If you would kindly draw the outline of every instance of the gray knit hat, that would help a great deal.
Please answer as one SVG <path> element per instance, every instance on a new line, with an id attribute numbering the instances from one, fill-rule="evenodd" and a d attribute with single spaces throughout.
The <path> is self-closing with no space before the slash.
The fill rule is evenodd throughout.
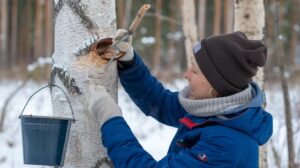
<path id="1" fill-rule="evenodd" d="M 233 33 L 220 35 L 211 37 L 204 39 L 194 47 L 194 55 L 197 63 L 202 72 L 207 79 L 216 91 L 222 96 L 227 96 L 241 91 L 246 88 L 248 84 L 252 81 L 252 77 L 256 75 L 259 66 L 264 66 L 266 61 L 267 53 L 267 48 L 261 41 L 257 40 L 249 40 L 244 33 L 240 32 L 235 32 Z"/>

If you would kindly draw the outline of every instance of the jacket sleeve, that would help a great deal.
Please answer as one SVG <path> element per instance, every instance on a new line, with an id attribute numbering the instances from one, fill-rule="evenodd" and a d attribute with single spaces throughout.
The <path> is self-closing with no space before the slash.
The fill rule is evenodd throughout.
<path id="1" fill-rule="evenodd" d="M 224 167 L 228 168 L 237 167 L 238 162 L 240 159 L 240 153 L 236 151 L 231 149 L 233 147 L 228 145 L 227 147 L 228 143 L 223 143 L 219 141 L 220 139 L 213 138 L 206 140 L 201 141 L 192 147 L 182 150 L 178 153 L 170 153 L 160 160 L 156 161 L 150 154 L 145 151 L 134 136 L 124 119 L 121 117 L 114 117 L 106 122 L 101 128 L 102 134 L 102 140 L 104 145 L 107 149 L 108 154 L 113 163 L 116 168 L 135 168 L 139 167 L 148 168 L 191 168 L 195 167 L 204 168 L 220 168 Z M 221 138 L 221 141 L 226 140 Z"/>
<path id="2" fill-rule="evenodd" d="M 129 68 L 125 70 L 119 70 L 120 81 L 123 86 L 125 90 L 129 95 L 130 97 L 135 103 L 146 115 L 151 116 L 158 120 L 160 122 L 172 126 L 177 127 L 179 123 L 179 119 L 183 117 L 186 113 L 182 106 L 180 104 L 178 97 L 178 92 L 172 92 L 169 90 L 164 88 L 160 82 L 154 77 L 150 73 L 148 69 L 144 64 L 138 55 L 135 53 L 134 57 L 135 63 Z"/>

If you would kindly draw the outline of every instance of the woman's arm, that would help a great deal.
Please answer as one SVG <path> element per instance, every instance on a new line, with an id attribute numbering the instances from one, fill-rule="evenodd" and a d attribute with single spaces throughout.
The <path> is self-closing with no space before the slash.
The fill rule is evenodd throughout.
<path id="1" fill-rule="evenodd" d="M 192 147 L 184 149 L 177 153 L 171 153 L 167 155 L 159 161 L 157 161 L 148 153 L 144 150 L 135 137 L 125 121 L 122 117 L 114 117 L 106 122 L 101 129 L 102 135 L 102 140 L 104 145 L 107 149 L 108 154 L 113 163 L 116 168 L 137 168 L 141 167 L 146 168 L 174 168 L 178 167 L 183 168 L 193 168 L 197 167 L 202 168 L 206 168 L 237 167 L 237 165 L 242 156 L 238 151 L 238 148 L 234 149 L 231 148 L 235 148 L 234 144 L 227 139 L 221 138 L 215 138 L 213 135 L 212 138 L 200 141 Z"/>
<path id="2" fill-rule="evenodd" d="M 139 56 L 135 52 L 134 57 L 134 64 L 125 70 L 119 70 L 119 75 L 121 83 L 126 91 L 130 97 L 135 103 L 145 114 L 153 117 L 158 120 L 158 121 L 168 125 L 177 127 L 179 123 L 178 120 L 183 117 L 186 113 L 180 104 L 178 98 L 178 92 L 172 92 L 169 90 L 164 88 L 160 82 L 154 77 L 150 73 L 148 69 L 144 64 Z"/>

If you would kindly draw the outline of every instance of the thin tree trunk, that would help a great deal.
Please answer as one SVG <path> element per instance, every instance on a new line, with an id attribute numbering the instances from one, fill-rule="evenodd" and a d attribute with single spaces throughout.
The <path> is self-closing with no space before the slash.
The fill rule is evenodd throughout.
<path id="1" fill-rule="evenodd" d="M 169 80 L 173 78 L 174 77 L 173 75 L 175 74 L 173 69 L 174 69 L 175 64 L 176 46 L 176 37 L 175 39 L 176 28 L 177 24 L 174 22 L 169 22 L 169 31 L 170 35 L 168 39 L 168 51 L 167 66 L 165 75 L 164 79 Z M 173 5 L 170 5 L 169 8 L 169 14 L 170 18 L 175 19 L 177 18 L 177 9 L 179 5 L 178 0 L 174 0 L 174 1 Z"/>
<path id="2" fill-rule="evenodd" d="M 10 51 L 9 55 L 10 57 L 12 70 L 15 69 L 17 62 L 16 58 L 17 40 L 17 33 L 18 13 L 18 0 L 12 0 L 12 4 L 11 9 L 12 7 L 11 14 L 11 18 L 10 23 L 11 21 L 10 36 Z"/>
<path id="3" fill-rule="evenodd" d="M 44 34 L 45 52 L 45 56 L 51 56 L 51 55 L 53 52 L 54 38 L 53 40 L 54 32 L 54 28 L 53 21 L 54 17 L 53 16 L 54 14 L 53 9 L 54 11 L 53 4 L 54 2 L 51 0 L 46 0 L 45 5 L 45 19 Z"/>
<path id="4" fill-rule="evenodd" d="M 287 137 L 288 155 L 288 167 L 290 168 L 294 168 L 295 166 L 295 161 L 294 163 L 295 157 L 294 145 L 293 136 L 292 121 L 292 117 L 290 103 L 290 98 L 288 90 L 289 90 L 287 78 L 286 79 L 285 72 L 286 67 L 285 65 L 284 54 L 282 51 L 280 54 L 280 63 L 279 61 L 280 69 L 280 73 L 282 90 L 284 99 L 285 117 L 286 127 L 287 133 Z M 283 50 L 284 50 L 282 42 L 280 42 L 282 46 L 277 46 L 280 48 Z"/>
<path id="5" fill-rule="evenodd" d="M 206 0 L 198 0 L 198 32 L 199 38 L 200 40 L 205 38 L 205 33 L 206 29 L 205 31 L 206 19 Z"/>
<path id="6" fill-rule="evenodd" d="M 220 34 L 221 30 L 220 32 L 221 28 L 221 11 L 222 11 L 221 7 L 222 3 L 221 0 L 214 0 L 214 18 L 213 31 L 213 35 L 217 35 Z"/>
<path id="7" fill-rule="evenodd" d="M 241 31 L 245 33 L 246 33 L 248 38 L 251 39 L 261 40 L 263 37 L 263 31 L 265 24 L 265 16 L 264 5 L 263 0 L 235 0 L 235 5 L 234 30 L 237 31 Z M 260 147 L 259 162 L 259 167 L 263 168 L 268 167 L 267 162 L 267 149 L 265 144 L 263 147 Z M 263 87 L 263 69 L 259 67 L 259 70 L 254 80 L 262 89 Z"/>
<path id="8" fill-rule="evenodd" d="M 274 42 L 275 42 L 277 38 L 274 32 L 274 25 L 277 24 L 275 20 L 274 19 L 274 11 L 272 8 L 272 7 L 274 4 L 273 0 L 264 0 L 266 12 L 266 36 L 265 40 L 267 45 L 268 45 L 268 49 L 269 53 L 272 53 L 275 49 L 275 47 Z M 267 73 L 272 72 L 272 67 L 275 66 L 276 66 L 277 62 L 275 61 L 279 60 L 276 58 L 277 54 L 273 54 L 271 59 L 267 60 L 269 61 L 269 66 L 266 66 L 267 69 L 264 70 L 266 70 L 265 72 Z M 273 19 L 267 19 L 270 18 L 271 18 Z"/>
<path id="9" fill-rule="evenodd" d="M 290 29 L 291 36 L 289 54 L 290 52 L 290 60 L 289 64 L 291 65 L 295 65 L 296 52 L 298 41 L 298 37 L 299 37 L 298 33 L 296 29 L 296 27 L 299 23 L 299 8 L 300 4 L 299 0 L 292 0 L 291 11 L 291 27 L 290 25 L 291 31 Z"/>
<path id="10" fill-rule="evenodd" d="M 7 111 L 7 107 L 16 94 L 25 86 L 28 81 L 29 77 L 23 81 L 22 82 L 20 85 L 21 86 L 19 86 L 12 92 L 10 94 L 6 99 L 1 110 L 0 125 L 0 133 L 4 132 L 4 124 L 6 116 Z"/>
<path id="11" fill-rule="evenodd" d="M 126 4 L 125 7 L 126 5 L 125 12 L 124 21 L 123 25 L 126 30 L 129 26 L 130 22 L 131 14 L 132 0 L 126 0 Z"/>
<path id="12" fill-rule="evenodd" d="M 27 64 L 28 64 L 33 61 L 33 47 L 32 49 L 33 43 L 32 45 L 33 39 L 32 41 L 33 35 L 33 29 L 31 24 L 27 24 L 30 23 L 32 23 L 33 19 L 33 1 L 31 0 L 26 0 L 25 5 L 25 12 L 24 16 L 25 20 L 23 22 L 24 28 L 25 26 L 24 30 L 22 30 L 24 35 L 22 43 L 22 45 L 24 49 L 24 54 L 22 57 L 25 59 L 21 62 L 21 66 L 25 69 Z"/>
<path id="13" fill-rule="evenodd" d="M 285 53 L 287 53 L 284 47 L 284 43 L 283 40 L 277 40 L 276 47 L 276 53 L 279 54 L 278 58 L 279 58 L 278 62 L 280 69 L 280 73 L 281 83 L 284 101 L 285 114 L 285 118 L 287 135 L 288 156 L 288 167 L 290 168 L 294 168 L 295 166 L 295 156 L 293 136 L 292 116 L 291 111 L 290 103 L 290 98 L 288 90 L 288 80 L 286 76 L 285 75 L 286 70 L 287 60 Z M 285 2 L 286 1 L 280 0 L 278 5 L 277 8 L 278 8 L 277 13 L 278 20 L 277 25 L 277 35 L 283 34 L 284 24 L 282 23 L 286 20 L 284 12 L 282 9 Z"/>
<path id="14" fill-rule="evenodd" d="M 18 66 L 21 70 L 22 71 L 24 70 L 24 66 L 23 65 L 26 60 L 25 61 L 26 56 L 26 52 L 25 45 L 27 44 L 26 37 L 28 33 L 27 32 L 27 27 L 25 23 L 25 20 L 28 20 L 26 16 L 26 13 L 27 3 L 31 1 L 30 0 L 26 0 L 28 1 L 24 2 L 25 4 L 24 6 L 20 6 L 19 12 L 20 10 L 20 16 L 18 24 L 19 24 L 19 27 L 23 27 L 23 29 L 19 29 L 19 34 L 17 42 L 18 47 L 18 51 L 19 53 L 23 53 L 22 55 L 17 57 L 17 62 Z"/>
<path id="15" fill-rule="evenodd" d="M 224 3 L 224 31 L 225 33 L 229 33 L 233 31 L 233 26 L 234 10 L 233 6 L 234 8 L 233 0 L 225 0 Z"/>
<path id="16" fill-rule="evenodd" d="M 280 168 L 281 166 L 281 159 L 279 154 L 276 149 L 272 140 L 270 142 L 272 153 L 273 151 L 274 161 L 275 163 L 277 168 Z"/>
<path id="17" fill-rule="evenodd" d="M 160 69 L 161 55 L 161 19 L 160 19 L 162 4 L 162 0 L 156 0 L 156 9 L 155 16 L 156 14 L 155 21 L 155 44 L 154 49 L 153 66 L 153 73 L 158 76 L 159 76 Z"/>
<path id="18" fill-rule="evenodd" d="M 195 6 L 194 1 L 181 0 L 181 9 L 183 25 L 183 29 L 185 40 L 185 47 L 187 62 L 187 66 L 188 68 L 191 67 L 191 64 L 194 58 L 193 53 L 193 47 L 197 41 L 197 33 L 195 19 Z"/>
<path id="19" fill-rule="evenodd" d="M 54 1 L 52 0 L 45 0 L 45 10 L 43 32 L 43 41 L 44 47 L 43 56 L 48 57 L 50 57 L 51 56 L 53 52 L 54 41 L 54 27 L 53 23 L 54 15 Z M 49 69 L 52 68 L 48 65 L 43 69 L 44 73 L 43 72 L 44 79 L 49 79 L 50 77 L 50 73 L 48 72 L 52 71 Z"/>
<path id="20" fill-rule="evenodd" d="M 125 2 L 124 1 L 126 0 L 118 0 L 117 7 L 118 13 L 117 11 L 118 17 L 117 16 L 118 23 L 117 21 L 118 25 L 117 24 L 118 28 L 125 28 L 125 24 L 124 26 L 125 20 L 125 9 L 124 11 L 125 6 Z"/>
<path id="21" fill-rule="evenodd" d="M 104 85 L 115 100 L 117 100 L 117 83 L 118 85 L 116 63 L 111 64 L 106 71 L 103 66 L 98 64 L 97 59 L 93 62 L 85 62 L 89 57 L 88 52 L 90 45 L 95 39 L 107 37 L 112 37 L 116 30 L 115 1 L 105 1 L 91 0 L 72 1 L 58 0 L 55 6 L 55 28 L 54 51 L 52 58 L 54 62 L 51 75 L 51 82 L 64 87 L 71 102 L 75 115 L 76 122 L 72 124 L 66 154 L 65 163 L 64 167 L 89 168 L 108 167 L 112 165 L 107 162 L 107 156 L 106 151 L 101 142 L 101 136 L 99 130 L 100 126 L 93 114 L 88 111 L 85 95 L 89 83 L 99 84 Z M 52 87 L 52 99 L 54 115 L 64 117 L 71 117 L 72 116 L 66 100 L 60 90 Z"/>
<path id="22" fill-rule="evenodd" d="M 8 31 L 7 26 L 8 25 L 7 18 L 7 0 L 1 0 L 0 3 L 0 9 L 1 7 L 0 15 L 1 19 L 0 36 L 0 51 L 1 65 L 1 69 L 6 69 L 7 61 L 8 60 L 7 53 L 7 29 Z"/>
<path id="23" fill-rule="evenodd" d="M 36 61 L 39 57 L 42 57 L 42 47 L 44 47 L 44 45 L 42 45 L 42 23 L 43 15 L 44 11 L 42 10 L 44 2 L 44 0 L 39 0 L 35 1 L 35 13 L 34 30 L 34 50 L 33 48 L 34 56 L 34 60 L 32 61 Z"/>

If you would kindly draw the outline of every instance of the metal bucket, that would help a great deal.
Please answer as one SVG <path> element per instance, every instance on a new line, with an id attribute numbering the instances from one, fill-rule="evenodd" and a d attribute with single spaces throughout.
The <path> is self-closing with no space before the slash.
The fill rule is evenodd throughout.
<path id="1" fill-rule="evenodd" d="M 40 89 L 33 94 L 29 99 L 25 105 L 19 118 L 21 119 L 22 136 L 23 150 L 23 154 L 24 164 L 40 165 L 55 166 L 63 166 L 71 124 L 71 121 L 75 121 L 73 112 L 72 107 L 68 98 L 65 92 L 61 88 L 56 85 L 50 85 L 60 88 L 64 93 L 67 98 L 69 104 L 74 118 L 65 118 L 42 116 L 22 115 L 28 103 L 34 94 L 43 89 L 50 86 L 49 85 Z"/>

